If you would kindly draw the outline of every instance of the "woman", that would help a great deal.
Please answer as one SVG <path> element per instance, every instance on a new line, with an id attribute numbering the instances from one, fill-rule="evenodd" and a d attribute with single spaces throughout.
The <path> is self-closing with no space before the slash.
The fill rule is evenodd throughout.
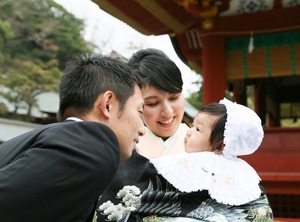
<path id="1" fill-rule="evenodd" d="M 148 159 L 150 159 L 166 155 L 184 152 L 184 138 L 189 128 L 186 124 L 182 123 L 184 112 L 184 96 L 182 92 L 183 83 L 181 73 L 179 69 L 173 61 L 163 52 L 157 49 L 150 48 L 140 50 L 133 55 L 128 62 L 136 74 L 147 80 L 147 84 L 142 90 L 142 95 L 144 99 L 145 105 L 143 116 L 144 123 L 147 127 L 145 136 L 141 138 L 133 155 L 128 161 L 121 163 L 118 171 L 112 184 L 99 200 L 99 206 L 106 201 L 111 200 L 116 204 L 121 200 L 114 199 L 119 191 L 126 185 L 133 185 L 138 186 L 142 190 L 147 188 L 149 182 L 149 178 L 156 178 L 156 172 L 153 166 L 149 163 Z M 97 211 L 98 221 L 105 221 L 108 217 L 101 211 Z M 129 221 L 140 221 L 139 216 Z"/>
<path id="2" fill-rule="evenodd" d="M 130 66 L 143 78 L 148 79 L 148 84 L 142 90 L 145 106 L 143 117 L 144 122 L 148 129 L 145 137 L 140 142 L 138 145 L 137 152 L 142 155 L 150 159 L 161 156 L 181 152 L 184 150 L 182 146 L 184 141 L 184 137 L 188 128 L 187 124 L 182 123 L 184 112 L 184 97 L 182 93 L 182 89 L 183 83 L 180 71 L 173 61 L 170 60 L 162 51 L 155 49 L 143 49 L 134 54 L 129 61 Z"/>

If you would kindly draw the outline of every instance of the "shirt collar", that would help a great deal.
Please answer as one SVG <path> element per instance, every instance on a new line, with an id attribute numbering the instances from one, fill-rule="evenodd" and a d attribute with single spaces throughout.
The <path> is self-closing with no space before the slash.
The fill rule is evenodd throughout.
<path id="1" fill-rule="evenodd" d="M 69 117 L 65 120 L 71 120 L 79 122 L 84 121 L 82 119 L 75 117 Z"/>

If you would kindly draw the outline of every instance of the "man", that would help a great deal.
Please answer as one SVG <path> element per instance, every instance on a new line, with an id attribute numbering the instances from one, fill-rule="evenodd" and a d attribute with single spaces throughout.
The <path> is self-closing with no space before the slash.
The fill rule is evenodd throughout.
<path id="1" fill-rule="evenodd" d="M 96 201 L 110 182 L 118 169 L 119 161 L 128 159 L 139 140 L 139 136 L 144 136 L 145 130 L 142 119 L 144 104 L 139 86 L 140 81 L 123 62 L 106 57 L 82 55 L 70 61 L 65 70 L 60 85 L 60 107 L 58 116 L 63 122 L 46 125 L 8 141 L 0 146 L 0 221 L 7 222 L 21 221 L 42 222 L 92 221 Z"/>

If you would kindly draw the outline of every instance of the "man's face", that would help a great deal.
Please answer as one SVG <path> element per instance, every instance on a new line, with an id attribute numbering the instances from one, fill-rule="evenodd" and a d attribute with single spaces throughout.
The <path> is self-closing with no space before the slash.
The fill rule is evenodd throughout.
<path id="1" fill-rule="evenodd" d="M 120 147 L 120 159 L 125 160 L 131 157 L 132 153 L 136 146 L 139 141 L 139 137 L 145 135 L 145 127 L 143 123 L 142 118 L 144 107 L 144 103 L 141 92 L 140 88 L 136 85 L 134 95 L 129 98 L 124 107 L 124 108 L 113 121 L 115 121 L 111 125 L 111 127 L 115 133 L 118 139 Z"/>

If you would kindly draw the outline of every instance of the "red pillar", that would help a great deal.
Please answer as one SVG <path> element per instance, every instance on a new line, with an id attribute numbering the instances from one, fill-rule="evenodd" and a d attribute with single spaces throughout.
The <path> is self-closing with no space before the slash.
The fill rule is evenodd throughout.
<path id="1" fill-rule="evenodd" d="M 202 62 L 203 74 L 202 72 L 203 80 L 203 105 L 213 102 L 217 102 L 225 96 L 226 85 L 225 76 L 225 59 L 224 38 L 221 36 L 216 36 L 204 34 L 201 38 L 202 42 Z"/>
<path id="2" fill-rule="evenodd" d="M 256 84 L 254 87 L 254 110 L 260 117 L 262 121 L 262 124 L 267 127 L 271 127 L 274 126 L 274 120 L 271 113 L 267 111 L 266 103 L 266 99 L 264 94 L 263 89 Z"/>
<path id="3" fill-rule="evenodd" d="M 238 103 L 238 104 L 247 105 L 247 100 L 246 93 L 247 92 L 243 91 L 234 90 L 233 92 L 233 96 L 232 101 Z"/>
<path id="4" fill-rule="evenodd" d="M 233 96 L 232 101 L 247 106 L 247 91 L 245 83 L 245 80 L 239 80 L 234 82 L 236 83 L 234 84 L 233 85 Z"/>

